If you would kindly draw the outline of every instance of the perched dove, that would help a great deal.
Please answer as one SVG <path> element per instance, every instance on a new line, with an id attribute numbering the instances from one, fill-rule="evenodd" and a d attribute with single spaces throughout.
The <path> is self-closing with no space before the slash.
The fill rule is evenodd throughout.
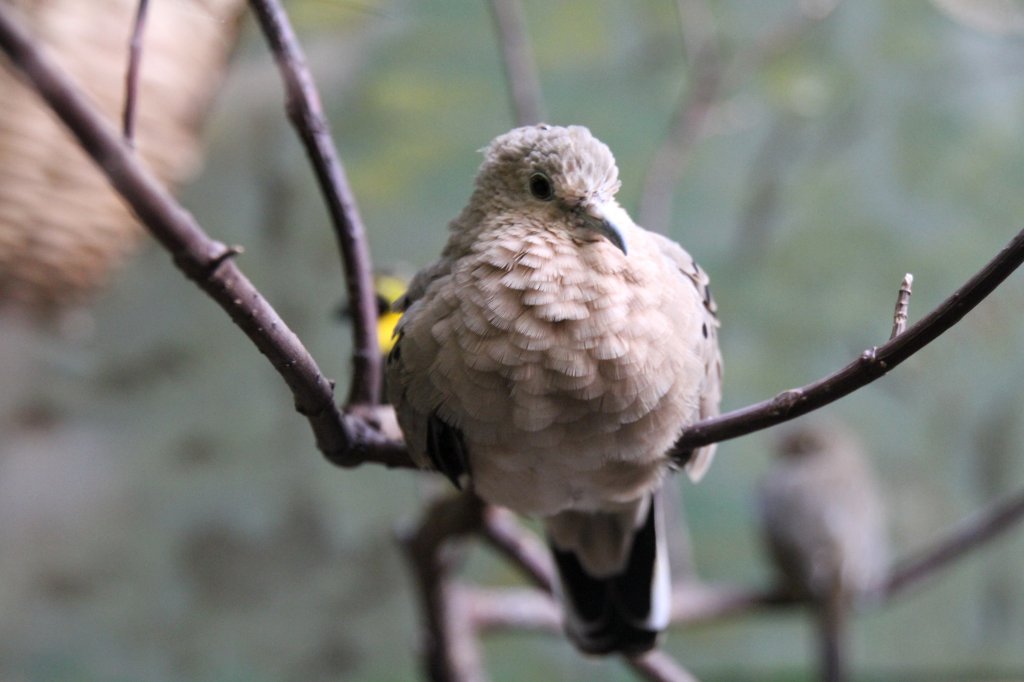
<path id="1" fill-rule="evenodd" d="M 585 128 L 541 125 L 515 129 L 491 141 L 468 205 L 450 225 L 450 237 L 440 259 L 416 275 L 399 306 L 405 310 L 387 366 L 390 396 L 413 457 L 489 502 L 543 518 L 559 572 L 567 633 L 583 652 L 636 654 L 652 648 L 669 618 L 669 578 L 657 492 L 671 466 L 666 454 L 686 425 L 718 413 L 721 373 L 716 317 L 707 277 L 687 252 L 670 240 L 636 226 L 614 198 L 620 184 L 613 154 Z M 714 445 L 693 451 L 685 469 L 697 481 L 709 467 Z"/>
<path id="2" fill-rule="evenodd" d="M 858 598 L 868 596 L 878 587 L 887 567 L 888 547 L 883 505 L 870 464 L 859 442 L 839 424 L 822 422 L 790 431 L 780 442 L 775 465 L 760 482 L 758 492 L 759 511 L 765 543 L 784 586 L 797 595 L 811 600 L 816 608 L 823 640 L 822 679 L 842 679 L 838 655 L 847 608 Z"/>

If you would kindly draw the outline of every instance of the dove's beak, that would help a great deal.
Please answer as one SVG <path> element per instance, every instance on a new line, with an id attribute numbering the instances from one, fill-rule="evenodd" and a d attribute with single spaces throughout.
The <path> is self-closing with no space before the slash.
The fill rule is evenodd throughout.
<path id="1" fill-rule="evenodd" d="M 624 226 L 629 223 L 629 218 L 625 211 L 613 201 L 605 202 L 592 201 L 580 206 L 584 221 L 588 227 L 604 237 L 625 254 L 627 253 L 627 246 L 624 235 Z"/>

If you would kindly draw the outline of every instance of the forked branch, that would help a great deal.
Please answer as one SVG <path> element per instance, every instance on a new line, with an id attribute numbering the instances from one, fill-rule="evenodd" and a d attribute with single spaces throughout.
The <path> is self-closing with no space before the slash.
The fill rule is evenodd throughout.
<path id="1" fill-rule="evenodd" d="M 224 309 L 234 322 L 264 354 L 292 391 L 296 409 L 310 421 L 319 448 L 329 460 L 345 467 L 372 461 L 388 466 L 413 467 L 403 443 L 386 439 L 379 430 L 359 417 L 342 414 L 334 400 L 332 382 L 325 378 L 307 349 L 232 260 L 238 250 L 211 239 L 137 157 L 115 128 L 101 115 L 62 68 L 33 44 L 32 38 L 14 17 L 15 12 L 8 3 L 0 3 L 0 47 L 17 69 L 68 128 L 140 220 L 171 255 L 176 266 Z"/>
<path id="2" fill-rule="evenodd" d="M 342 163 L 337 153 L 315 84 L 301 48 L 285 12 L 277 0 L 250 0 L 250 6 L 257 17 L 277 62 L 286 90 L 288 116 L 305 146 L 326 203 L 341 253 L 352 315 L 353 339 L 353 373 L 347 404 L 376 404 L 380 402 L 381 355 L 376 334 L 377 306 L 372 283 L 372 265 L 364 227 Z"/>

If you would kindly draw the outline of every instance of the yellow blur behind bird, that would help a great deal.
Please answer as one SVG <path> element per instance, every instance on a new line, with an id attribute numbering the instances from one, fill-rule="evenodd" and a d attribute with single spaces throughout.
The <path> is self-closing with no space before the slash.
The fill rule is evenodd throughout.
<path id="1" fill-rule="evenodd" d="M 394 310 L 394 303 L 406 293 L 408 283 L 406 279 L 396 275 L 381 275 L 374 276 L 374 287 L 378 302 L 378 320 L 377 327 L 378 343 L 382 354 L 387 355 L 391 350 L 395 342 L 394 331 L 403 313 Z"/>

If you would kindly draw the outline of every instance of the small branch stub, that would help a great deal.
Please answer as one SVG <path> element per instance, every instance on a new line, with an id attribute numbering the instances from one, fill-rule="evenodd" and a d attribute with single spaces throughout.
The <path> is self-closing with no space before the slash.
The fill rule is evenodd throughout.
<path id="1" fill-rule="evenodd" d="M 143 37 L 148 7 L 148 0 L 139 0 L 129 44 L 128 63 L 125 85 L 125 96 L 122 117 L 122 130 L 124 138 L 130 146 L 134 146 L 134 142 L 136 115 L 136 105 L 138 96 Z"/>
<path id="2" fill-rule="evenodd" d="M 912 292 L 913 276 L 911 273 L 907 273 L 902 281 L 898 294 L 894 312 L 893 325 L 890 340 L 902 333 L 906 328 L 908 317 L 909 303 Z"/>

